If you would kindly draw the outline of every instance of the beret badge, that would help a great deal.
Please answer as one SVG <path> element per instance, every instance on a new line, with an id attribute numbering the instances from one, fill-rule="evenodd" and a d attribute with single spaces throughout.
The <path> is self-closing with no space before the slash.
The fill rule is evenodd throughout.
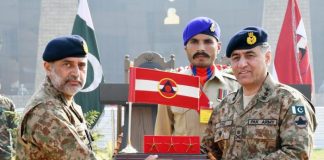
<path id="1" fill-rule="evenodd" d="M 215 32 L 216 28 L 216 27 L 215 23 L 212 23 L 210 27 L 210 31 L 213 32 Z"/>
<path id="2" fill-rule="evenodd" d="M 256 43 L 257 39 L 255 35 L 254 36 L 253 32 L 249 32 L 248 35 L 247 39 L 246 40 L 247 44 L 252 45 Z"/>
<path id="3" fill-rule="evenodd" d="M 86 54 L 88 53 L 88 47 L 85 41 L 82 41 L 82 43 L 83 49 Z"/>

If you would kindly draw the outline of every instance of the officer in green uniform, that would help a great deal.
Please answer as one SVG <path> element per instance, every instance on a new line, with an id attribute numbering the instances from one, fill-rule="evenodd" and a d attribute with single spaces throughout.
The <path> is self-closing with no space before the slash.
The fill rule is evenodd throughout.
<path id="1" fill-rule="evenodd" d="M 15 117 L 15 113 L 14 115 L 15 109 L 15 107 L 13 102 L 8 98 L 2 95 L 0 95 L 0 159 L 9 160 L 10 160 L 13 155 L 13 148 L 12 133 L 12 129 L 16 128 L 16 124 L 14 119 Z M 1 89 L 1 84 L 0 87 Z"/>
<path id="2" fill-rule="evenodd" d="M 46 73 L 46 77 L 44 82 L 39 89 L 28 102 L 25 109 L 18 129 L 17 146 L 17 159 L 53 159 L 57 160 L 74 159 L 96 159 L 91 146 L 92 139 L 84 118 L 81 107 L 74 102 L 73 96 L 82 89 L 85 83 L 87 70 L 87 55 L 88 51 L 86 43 L 80 36 L 74 35 L 56 37 L 48 43 L 43 54 L 44 66 Z"/>
<path id="3" fill-rule="evenodd" d="M 267 34 L 264 29 L 257 27 L 247 27 L 235 34 L 229 42 L 226 52 L 226 56 L 230 59 L 234 75 L 242 87 L 236 92 L 229 94 L 214 110 L 208 124 L 202 146 L 205 151 L 213 154 L 214 159 L 240 159 L 244 160 L 251 159 L 260 159 L 271 160 L 278 159 L 282 160 L 301 159 L 310 159 L 310 155 L 313 147 L 314 134 L 316 127 L 315 109 L 311 102 L 296 90 L 286 85 L 279 83 L 272 78 L 268 71 L 268 67 L 271 61 L 271 53 L 270 46 L 267 41 Z"/>

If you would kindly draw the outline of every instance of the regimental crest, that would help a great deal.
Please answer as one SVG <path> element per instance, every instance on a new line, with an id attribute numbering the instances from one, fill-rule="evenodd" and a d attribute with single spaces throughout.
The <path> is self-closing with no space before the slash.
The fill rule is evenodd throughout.
<path id="1" fill-rule="evenodd" d="M 165 78 L 161 80 L 160 81 L 158 85 L 158 91 L 161 96 L 165 98 L 173 98 L 177 95 L 178 89 L 178 87 L 175 81 L 169 78 Z"/>
<path id="2" fill-rule="evenodd" d="M 249 32 L 248 35 L 247 39 L 246 40 L 247 44 L 252 45 L 256 43 L 257 39 L 255 35 L 254 36 L 253 32 Z"/>
<path id="3" fill-rule="evenodd" d="M 215 23 L 212 23 L 210 27 L 210 31 L 213 32 L 215 32 L 216 28 L 216 27 Z"/>
<path id="4" fill-rule="evenodd" d="M 295 125 L 300 128 L 306 128 L 308 123 L 306 117 L 304 116 L 296 116 L 294 122 L 295 120 Z"/>
<path id="5" fill-rule="evenodd" d="M 88 51 L 89 53 L 88 48 L 88 47 L 85 41 L 82 42 L 83 49 L 87 55 Z"/>

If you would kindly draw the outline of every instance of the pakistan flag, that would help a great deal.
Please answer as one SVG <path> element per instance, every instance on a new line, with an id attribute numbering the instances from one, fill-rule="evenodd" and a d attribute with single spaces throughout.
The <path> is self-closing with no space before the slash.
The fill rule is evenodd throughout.
<path id="1" fill-rule="evenodd" d="M 100 63 L 99 53 L 97 47 L 93 24 L 89 9 L 87 0 L 79 0 L 78 11 L 74 23 L 72 34 L 79 35 L 84 38 L 88 46 L 89 53 L 88 56 L 88 67 L 86 83 L 83 89 L 74 97 L 77 104 L 81 105 L 84 113 L 85 113 L 91 110 L 95 110 L 101 113 L 103 108 L 100 106 L 99 97 L 100 92 L 99 89 L 99 84 L 103 82 L 103 74 L 102 67 Z"/>

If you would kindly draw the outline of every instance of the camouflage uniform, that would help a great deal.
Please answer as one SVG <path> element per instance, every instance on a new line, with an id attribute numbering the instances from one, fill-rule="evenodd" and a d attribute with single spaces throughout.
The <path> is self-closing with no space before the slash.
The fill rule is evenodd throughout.
<path id="1" fill-rule="evenodd" d="M 37 92 L 36 92 L 28 103 L 23 114 L 22 121 L 18 128 L 17 147 L 17 159 L 59 159 L 61 160 L 66 159 L 96 159 L 91 148 L 91 136 L 87 128 L 85 120 L 80 106 L 73 102 L 69 105 L 62 93 L 55 89 L 48 78 L 47 78 L 41 89 Z"/>
<path id="2" fill-rule="evenodd" d="M 235 93 L 230 94 L 222 101 L 220 105 L 215 108 L 206 130 L 206 135 L 203 139 L 203 148 L 213 153 L 217 159 L 264 159 L 268 160 L 273 159 L 279 160 L 302 159 L 309 159 L 313 144 L 314 133 L 316 126 L 315 110 L 312 104 L 300 93 L 294 89 L 288 86 L 274 82 L 269 74 L 264 83 L 259 91 L 248 104 L 244 110 L 243 107 L 242 89 Z"/>
<path id="3" fill-rule="evenodd" d="M 11 138 L 12 140 L 10 129 L 16 128 L 16 126 L 14 122 L 14 116 L 9 116 L 11 115 L 6 113 L 8 113 L 8 111 L 14 112 L 15 111 L 15 107 L 12 101 L 9 99 L 1 95 L 0 96 L 0 159 L 10 159 L 12 155 L 12 143 Z"/>
<path id="4" fill-rule="evenodd" d="M 200 123 L 200 115 L 196 110 L 174 106 L 168 107 L 164 105 L 159 105 L 158 112 L 155 125 L 155 129 L 154 134 L 157 135 L 198 135 L 202 138 L 204 132 L 206 128 L 207 124 L 203 123 Z M 239 85 L 236 80 L 234 76 L 220 71 L 215 67 L 214 75 L 207 81 L 202 89 L 206 95 L 213 104 L 215 106 L 220 103 L 220 102 L 225 95 L 224 93 L 232 92 L 238 89 Z M 188 75 L 192 75 L 192 71 L 188 67 L 188 69 L 179 72 Z M 222 92 L 218 92 L 221 88 Z"/>

